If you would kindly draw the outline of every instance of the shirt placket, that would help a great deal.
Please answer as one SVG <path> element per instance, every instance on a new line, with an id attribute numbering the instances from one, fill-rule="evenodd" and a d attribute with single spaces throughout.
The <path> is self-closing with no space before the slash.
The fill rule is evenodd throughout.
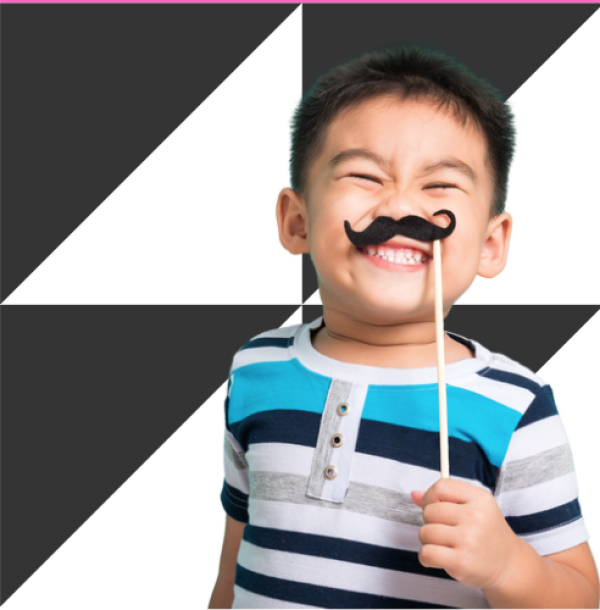
<path id="1" fill-rule="evenodd" d="M 351 466 L 360 424 L 362 411 L 368 386 L 364 384 L 353 383 L 348 381 L 333 379 L 330 386 L 325 406 L 322 415 L 318 437 L 306 493 L 308 497 L 339 503 L 344 501 L 349 487 Z"/>

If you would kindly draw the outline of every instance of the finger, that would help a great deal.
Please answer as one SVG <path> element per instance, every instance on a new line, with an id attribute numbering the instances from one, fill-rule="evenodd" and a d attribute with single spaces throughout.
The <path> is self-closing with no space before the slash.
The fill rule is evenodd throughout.
<path id="1" fill-rule="evenodd" d="M 440 479 L 428 489 L 422 499 L 422 507 L 435 502 L 450 502 L 458 504 L 464 504 L 472 500 L 477 492 L 477 488 L 473 485 L 465 481 L 461 481 L 454 479 Z"/>
<path id="2" fill-rule="evenodd" d="M 460 524 L 463 517 L 464 510 L 461 505 L 449 502 L 435 502 L 426 505 L 423 509 L 423 519 L 426 524 L 433 523 L 442 524 L 450 526 L 456 526 Z"/>
<path id="3" fill-rule="evenodd" d="M 421 491 L 413 490 L 415 491 L 411 491 L 411 498 L 412 502 L 418 506 L 421 506 L 421 502 L 423 497 L 425 493 L 425 491 Z"/>
<path id="4" fill-rule="evenodd" d="M 422 546 L 418 554 L 419 562 L 425 567 L 446 569 L 445 568 L 452 566 L 455 558 L 455 552 L 452 548 L 430 544 Z"/>
<path id="5" fill-rule="evenodd" d="M 423 545 L 436 545 L 454 548 L 458 545 L 460 537 L 460 533 L 457 528 L 445 525 L 435 524 L 428 524 L 421 527 L 419 531 L 419 539 Z"/>

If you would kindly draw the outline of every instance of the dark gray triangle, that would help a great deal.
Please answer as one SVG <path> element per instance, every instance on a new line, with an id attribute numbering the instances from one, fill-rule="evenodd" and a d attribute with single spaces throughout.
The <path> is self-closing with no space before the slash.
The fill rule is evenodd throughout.
<path id="1" fill-rule="evenodd" d="M 336 65 L 349 60 L 367 51 L 380 50 L 390 45 L 405 43 L 421 44 L 444 51 L 466 64 L 476 74 L 487 79 L 508 99 L 598 8 L 598 4 L 339 4 L 308 4 L 303 7 L 303 89 L 307 89 L 316 77 Z"/>
<path id="2" fill-rule="evenodd" d="M 474 339 L 492 351 L 502 353 L 536 372 L 564 345 L 569 341 L 600 308 L 595 305 L 459 305 L 453 307 L 445 321 L 445 329 Z"/>
<path id="3" fill-rule="evenodd" d="M 1 306 L 2 450 L 1 604 L 132 475 L 226 380 L 234 353 L 254 335 L 282 325 L 297 310 L 297 306 L 37 306 Z"/>
<path id="4" fill-rule="evenodd" d="M 478 342 L 493 352 L 501 353 L 520 363 L 536 372 L 592 318 L 600 309 L 598 305 L 455 305 L 445 320 L 445 330 L 457 333 Z M 322 305 L 303 305 L 303 322 L 307 324 L 323 314 Z"/>
<path id="5" fill-rule="evenodd" d="M 401 43 L 420 44 L 443 51 L 455 57 L 475 73 L 488 80 L 508 99 L 598 8 L 598 4 L 390 4 L 308 4 L 303 6 L 303 90 L 307 90 L 317 77 L 337 65 L 350 60 L 368 51 L 381 50 L 388 46 Z M 308 255 L 303 255 L 303 300 L 308 299 L 317 288 L 317 280 L 313 265 Z"/>
<path id="6" fill-rule="evenodd" d="M 115 189 L 257 47 L 299 6 L 290 4 L 32 4 L 2 6 L 1 38 L 2 42 L 2 156 L 1 301 L 5 298 Z"/>

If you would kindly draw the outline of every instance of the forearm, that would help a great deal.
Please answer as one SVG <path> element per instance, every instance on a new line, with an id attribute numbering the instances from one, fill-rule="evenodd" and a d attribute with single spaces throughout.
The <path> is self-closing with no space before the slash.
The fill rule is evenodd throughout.
<path id="1" fill-rule="evenodd" d="M 234 598 L 234 583 L 218 576 L 208 607 L 210 609 L 220 609 L 231 608 Z"/>
<path id="2" fill-rule="evenodd" d="M 483 589 L 483 593 L 492 608 L 598 608 L 598 597 L 591 584 L 581 573 L 572 568 L 540 556 L 528 543 L 519 539 L 518 553 L 515 560 L 499 586 L 493 589 Z"/>

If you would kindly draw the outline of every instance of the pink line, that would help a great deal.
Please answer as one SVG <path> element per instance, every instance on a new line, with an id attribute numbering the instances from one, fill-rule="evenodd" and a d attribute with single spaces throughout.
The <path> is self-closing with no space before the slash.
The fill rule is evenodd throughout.
<path id="1" fill-rule="evenodd" d="M 0 4 L 105 4 L 191 4 L 249 4 L 287 3 L 300 4 L 295 0 L 263 0 L 259 2 L 255 0 L 221 0 L 217 2 L 205 2 L 201 0 L 179 0 L 172 2 L 166 2 L 162 0 L 129 0 L 125 2 L 121 0 L 63 0 L 59 2 L 52 0 L 0 0 Z M 379 0 L 373 4 L 391 3 L 398 4 L 417 4 L 421 3 L 438 4 L 529 4 L 533 3 L 542 4 L 571 4 L 562 0 L 465 0 L 458 2 L 451 0 L 418 0 L 417 2 L 400 0 Z M 334 3 L 345 4 L 357 3 L 362 4 L 370 4 L 362 0 L 304 0 L 302 4 L 314 3 L 330 4 Z M 596 4 L 599 0 L 578 0 L 577 4 L 587 3 Z"/>

